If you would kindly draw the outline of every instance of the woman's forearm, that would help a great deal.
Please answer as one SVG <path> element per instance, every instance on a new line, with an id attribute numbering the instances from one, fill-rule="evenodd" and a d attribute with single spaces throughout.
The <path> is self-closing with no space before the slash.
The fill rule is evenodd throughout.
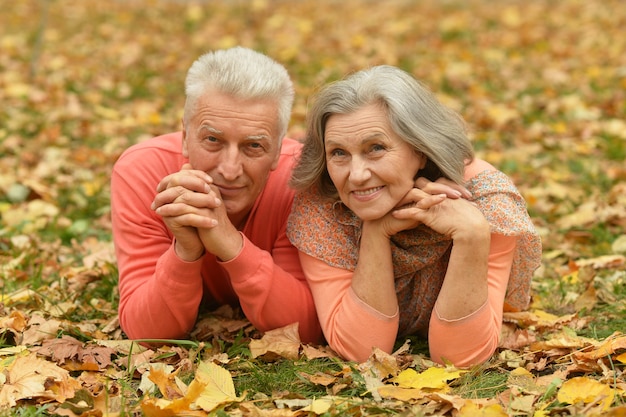
<path id="1" fill-rule="evenodd" d="M 363 226 L 360 244 L 359 256 L 352 283 L 353 292 L 365 303 L 381 313 L 390 316 L 396 314 L 398 307 L 397 298 L 395 290 L 390 239 L 366 221 Z"/>
<path id="2" fill-rule="evenodd" d="M 488 225 L 475 228 L 472 232 L 453 238 L 453 246 L 446 275 L 439 295 L 437 300 L 436 309 L 441 318 L 448 320 L 457 320 L 472 314 L 486 303 L 488 296 L 488 282 L 487 278 L 488 268 L 488 261 L 490 246 L 490 236 Z"/>

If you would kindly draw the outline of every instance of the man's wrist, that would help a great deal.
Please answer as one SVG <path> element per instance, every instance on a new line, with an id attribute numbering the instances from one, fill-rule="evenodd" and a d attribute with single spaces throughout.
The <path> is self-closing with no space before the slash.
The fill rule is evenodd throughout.
<path id="1" fill-rule="evenodd" d="M 203 256 L 205 252 L 204 248 L 191 250 L 183 248 L 181 244 L 177 241 L 175 241 L 174 248 L 175 253 L 178 258 L 186 262 L 194 262 L 198 260 Z"/>
<path id="2" fill-rule="evenodd" d="M 226 262 L 230 261 L 238 256 L 241 252 L 243 248 L 244 242 L 243 236 L 241 232 L 237 231 L 232 237 L 228 244 L 222 246 L 223 249 L 217 257 L 222 262 Z"/>

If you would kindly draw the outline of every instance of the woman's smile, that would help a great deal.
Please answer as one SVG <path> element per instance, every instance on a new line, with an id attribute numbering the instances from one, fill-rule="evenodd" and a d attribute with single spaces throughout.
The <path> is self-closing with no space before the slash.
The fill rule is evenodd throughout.
<path id="1" fill-rule="evenodd" d="M 377 187 L 352 191 L 352 193 L 357 199 L 362 200 L 370 200 L 378 195 L 378 192 L 384 188 L 383 186 L 379 186 Z"/>

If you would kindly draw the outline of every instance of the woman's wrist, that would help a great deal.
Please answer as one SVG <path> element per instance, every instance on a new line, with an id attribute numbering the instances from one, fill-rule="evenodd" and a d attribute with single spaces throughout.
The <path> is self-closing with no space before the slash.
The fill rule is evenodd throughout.
<path id="1" fill-rule="evenodd" d="M 466 223 L 462 227 L 455 230 L 451 237 L 455 244 L 459 244 L 468 243 L 474 245 L 480 244 L 482 242 L 489 246 L 490 242 L 490 234 L 491 236 L 490 226 L 486 219 L 482 219 L 480 220 Z"/>

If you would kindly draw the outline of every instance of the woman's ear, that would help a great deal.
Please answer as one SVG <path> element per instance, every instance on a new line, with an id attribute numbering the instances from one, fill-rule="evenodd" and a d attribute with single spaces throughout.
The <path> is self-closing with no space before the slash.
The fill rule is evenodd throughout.
<path id="1" fill-rule="evenodd" d="M 420 156 L 421 158 L 420 169 L 424 169 L 425 168 L 428 161 L 428 158 L 422 152 Z"/>
<path id="2" fill-rule="evenodd" d="M 420 170 L 425 168 L 428 161 L 428 159 L 423 152 L 417 151 L 419 150 L 414 150 L 414 151 L 416 155 L 419 160 L 419 168 Z"/>

